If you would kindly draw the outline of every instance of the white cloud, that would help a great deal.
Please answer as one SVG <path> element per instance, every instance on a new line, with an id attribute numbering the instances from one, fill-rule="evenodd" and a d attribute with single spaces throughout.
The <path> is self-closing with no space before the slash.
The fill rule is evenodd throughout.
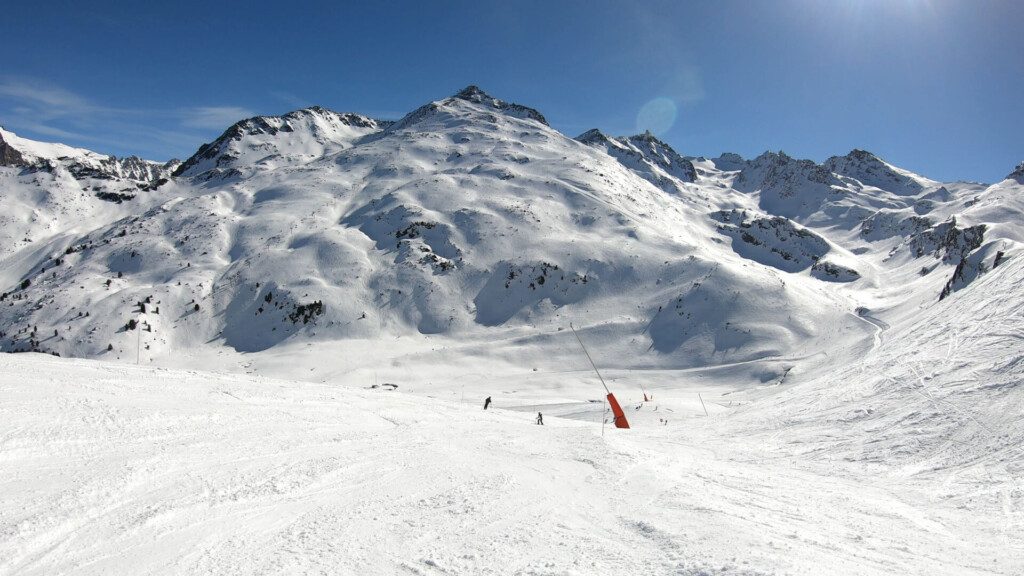
<path id="1" fill-rule="evenodd" d="M 33 81 L 9 79 L 2 79 L 0 83 L 0 97 L 12 100 L 47 111 L 53 115 L 62 115 L 97 111 L 98 109 L 83 98 L 69 91 L 62 88 Z"/>
<path id="2" fill-rule="evenodd" d="M 256 115 L 253 111 L 240 106 L 218 105 L 162 109 L 123 108 L 100 105 L 81 95 L 62 87 L 35 79 L 0 76 L 0 121 L 10 128 L 28 132 L 27 137 L 56 138 L 67 144 L 85 146 L 91 143 L 107 144 L 119 154 L 146 154 L 164 156 L 189 154 L 214 133 L 221 131 L 239 120 Z"/>
<path id="3" fill-rule="evenodd" d="M 180 110 L 181 124 L 186 127 L 204 129 L 224 129 L 237 121 L 257 115 L 252 111 L 245 108 L 234 106 L 208 106 Z"/>

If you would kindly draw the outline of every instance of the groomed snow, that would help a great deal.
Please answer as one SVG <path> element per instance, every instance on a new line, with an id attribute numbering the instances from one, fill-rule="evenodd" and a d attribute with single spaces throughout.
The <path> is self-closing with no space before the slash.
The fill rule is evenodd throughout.
<path id="1" fill-rule="evenodd" d="M 0 574 L 1016 574 L 1022 570 L 1019 422 L 1002 430 L 1008 445 L 997 451 L 979 441 L 973 450 L 990 462 L 932 462 L 934 469 L 909 471 L 897 461 L 848 458 L 848 442 L 861 432 L 832 419 L 837 405 L 869 405 L 887 412 L 858 421 L 893 426 L 886 418 L 914 396 L 862 386 L 834 397 L 827 390 L 840 382 L 817 375 L 782 395 L 748 391 L 734 402 L 719 394 L 708 395 L 711 417 L 683 407 L 692 390 L 662 390 L 638 411 L 626 406 L 635 428 L 616 431 L 575 410 L 562 419 L 549 411 L 543 427 L 533 424 L 535 412 L 496 394 L 494 409 L 482 411 L 478 390 L 501 389 L 503 384 L 474 379 L 468 399 L 458 395 L 391 391 L 367 378 L 343 384 L 298 382 L 235 374 L 142 367 L 25 354 L 0 356 Z M 1020 316 L 995 306 L 988 317 L 973 320 L 956 305 L 949 305 L 983 341 L 992 358 L 962 357 L 952 369 L 937 362 L 948 344 L 940 338 L 915 342 L 922 356 L 935 355 L 924 391 L 935 402 L 957 402 L 963 362 L 978 370 L 996 368 L 1009 403 L 971 406 L 971 417 L 990 421 L 992 409 L 1019 410 L 1021 343 L 1004 330 L 1019 324 Z M 901 370 L 881 323 L 861 342 L 864 360 L 881 378 Z M 517 386 L 552 409 L 564 395 L 523 379 Z M 948 408 L 955 424 L 970 426 L 963 416 Z M 672 419 L 662 426 L 653 406 Z M 1015 357 L 1018 367 L 1002 370 Z"/>

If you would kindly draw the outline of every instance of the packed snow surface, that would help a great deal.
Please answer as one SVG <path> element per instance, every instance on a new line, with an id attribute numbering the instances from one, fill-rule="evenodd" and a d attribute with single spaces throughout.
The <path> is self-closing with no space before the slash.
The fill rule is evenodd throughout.
<path id="1" fill-rule="evenodd" d="M 685 408 L 693 390 L 678 389 L 628 415 L 642 414 L 631 430 L 605 429 L 594 419 L 546 417 L 544 426 L 534 425 L 534 410 L 514 410 L 502 399 L 483 412 L 478 392 L 470 401 L 357 386 L 287 381 L 211 372 L 159 369 L 20 355 L 0 357 L 0 492 L 0 572 L 8 574 L 248 574 L 269 573 L 398 574 L 780 574 L 784 573 L 907 574 L 1012 574 L 1022 569 L 1020 471 L 1003 468 L 1020 445 L 978 446 L 987 460 L 915 474 L 916 462 L 893 466 L 846 460 L 847 447 L 835 445 L 827 422 L 785 421 L 791 416 L 743 412 L 734 420 L 715 398 L 711 418 Z M 910 407 L 893 414 L 868 400 L 863 406 L 879 412 L 857 416 L 854 403 L 845 407 L 861 429 L 904 419 Z M 997 416 L 916 402 L 925 409 L 943 410 L 957 425 Z M 942 380 L 921 389 L 950 403 Z M 820 389 L 805 402 L 840 403 Z M 862 449 L 871 450 L 871 436 L 856 433 Z M 657 423 L 654 405 L 670 420 L 668 426 Z M 759 425 L 763 418 L 779 418 L 774 427 Z M 984 429 L 959 433 L 967 441 Z"/>

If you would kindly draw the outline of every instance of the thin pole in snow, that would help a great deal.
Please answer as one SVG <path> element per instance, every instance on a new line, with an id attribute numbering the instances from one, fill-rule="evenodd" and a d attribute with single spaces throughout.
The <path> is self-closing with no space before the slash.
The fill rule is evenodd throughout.
<path id="1" fill-rule="evenodd" d="M 136 327 L 137 333 L 137 359 L 136 364 L 139 365 L 140 361 L 141 339 L 141 333 L 142 329 L 141 324 L 141 315 Z"/>
<path id="2" fill-rule="evenodd" d="M 608 394 L 610 394 L 610 391 L 607 386 L 590 355 L 578 334 L 573 327 L 572 323 L 570 323 L 570 327 L 575 336 L 594 370 L 602 384 Z"/>
<path id="3" fill-rule="evenodd" d="M 698 391 L 698 396 L 699 398 L 706 415 L 706 417 L 709 417 L 708 411 L 707 410 L 705 404 L 704 404 L 700 393 Z"/>
<path id="4" fill-rule="evenodd" d="M 644 395 L 645 402 L 647 399 L 648 401 L 648 396 L 646 390 L 646 389 L 643 384 L 642 381 L 638 381 Z"/>

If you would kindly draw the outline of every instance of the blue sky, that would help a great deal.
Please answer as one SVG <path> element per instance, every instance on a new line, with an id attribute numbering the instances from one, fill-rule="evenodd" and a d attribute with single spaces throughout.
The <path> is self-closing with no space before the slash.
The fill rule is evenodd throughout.
<path id="1" fill-rule="evenodd" d="M 136 154 L 155 159 L 186 157 L 238 119 L 255 114 L 278 114 L 311 104 L 394 119 L 426 102 L 442 98 L 472 82 L 495 96 L 538 108 L 556 128 L 572 136 L 595 126 L 616 136 L 651 128 L 683 154 L 713 156 L 728 150 L 750 157 L 769 149 L 819 161 L 854 148 L 866 148 L 898 165 L 941 180 L 999 181 L 1024 157 L 1024 2 L 973 0 L 830 0 L 615 2 L 260 2 L 13 2 L 4 7 L 0 28 L 6 52 L 0 72 L 0 124 L 27 137 L 63 142 L 117 155 Z"/>

